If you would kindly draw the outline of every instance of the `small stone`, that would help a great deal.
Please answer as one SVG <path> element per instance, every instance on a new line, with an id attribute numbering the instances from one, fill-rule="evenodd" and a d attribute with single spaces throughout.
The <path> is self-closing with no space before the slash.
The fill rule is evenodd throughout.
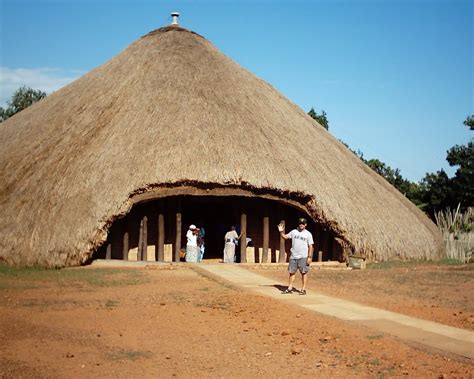
<path id="1" fill-rule="evenodd" d="M 301 314 L 297 314 L 296 317 L 299 318 L 303 315 Z"/>
<path id="2" fill-rule="evenodd" d="M 284 331 L 280 334 L 283 336 L 288 336 L 290 333 L 288 331 Z"/>
<path id="3" fill-rule="evenodd" d="M 167 360 L 171 359 L 171 356 L 167 355 L 166 354 L 165 359 L 169 359 Z"/>
<path id="4" fill-rule="evenodd" d="M 75 356 L 73 354 L 69 353 L 67 353 L 66 356 L 66 358 L 72 358 Z"/>
<path id="5" fill-rule="evenodd" d="M 293 347 L 291 350 L 291 354 L 293 355 L 297 355 L 301 354 L 302 350 L 301 348 L 297 347 Z"/>
<path id="6" fill-rule="evenodd" d="M 162 303 L 161 301 L 160 306 L 164 306 L 167 304 L 163 302 Z"/>
<path id="7" fill-rule="evenodd" d="M 270 352 L 268 352 L 264 355 L 266 356 L 270 356 L 273 354 Z"/>
<path id="8" fill-rule="evenodd" d="M 208 311 L 204 309 L 201 309 L 201 310 L 202 313 L 206 313 Z"/>

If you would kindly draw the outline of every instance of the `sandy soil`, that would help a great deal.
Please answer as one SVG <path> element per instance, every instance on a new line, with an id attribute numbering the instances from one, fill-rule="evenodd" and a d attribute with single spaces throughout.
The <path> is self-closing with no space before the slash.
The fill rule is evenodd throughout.
<path id="1" fill-rule="evenodd" d="M 181 264 L 181 268 L 128 270 L 83 268 L 56 271 L 14 270 L 0 267 L 0 377 L 281 377 L 405 377 L 471 377 L 474 370 L 472 363 L 412 346 L 388 336 L 282 303 L 214 282 Z M 324 276 L 319 273 L 311 285 L 322 285 Z M 284 275 L 283 271 L 273 270 L 272 275 Z M 338 273 L 327 273 L 328 277 L 332 275 L 346 275 Z"/>

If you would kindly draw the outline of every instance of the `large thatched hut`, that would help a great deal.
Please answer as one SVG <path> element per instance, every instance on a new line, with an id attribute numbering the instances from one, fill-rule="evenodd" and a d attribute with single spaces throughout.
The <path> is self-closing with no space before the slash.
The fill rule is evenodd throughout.
<path id="1" fill-rule="evenodd" d="M 173 246 L 172 260 L 178 260 L 187 225 L 197 223 L 206 226 L 207 257 L 221 255 L 225 228 L 236 223 L 253 241 L 255 250 L 264 252 L 255 259 L 276 261 L 284 259 L 285 246 L 279 240 L 276 224 L 282 219 L 292 226 L 299 215 L 307 215 L 311 220 L 309 228 L 316 237 L 316 251 L 322 251 L 323 259 L 342 260 L 348 253 L 379 260 L 394 258 L 438 258 L 442 250 L 442 241 L 434 224 L 408 200 L 300 109 L 273 88 L 225 56 L 203 37 L 173 24 L 151 32 L 133 43 L 114 58 L 0 125 L 2 136 L 0 143 L 0 258 L 12 263 L 63 266 L 77 265 L 98 257 L 128 259 L 130 250 L 138 247 L 138 259 L 148 259 L 146 249 L 153 249 L 155 259 L 164 260 L 165 245 Z"/>

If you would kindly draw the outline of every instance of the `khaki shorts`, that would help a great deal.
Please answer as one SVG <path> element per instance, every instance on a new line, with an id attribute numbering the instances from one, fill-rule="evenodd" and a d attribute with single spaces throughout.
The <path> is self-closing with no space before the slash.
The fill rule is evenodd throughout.
<path id="1" fill-rule="evenodd" d="M 289 262 L 288 270 L 290 274 L 294 274 L 298 270 L 303 274 L 308 273 L 310 269 L 310 267 L 307 263 L 307 258 L 301 258 L 297 259 L 291 258 L 290 257 Z"/>

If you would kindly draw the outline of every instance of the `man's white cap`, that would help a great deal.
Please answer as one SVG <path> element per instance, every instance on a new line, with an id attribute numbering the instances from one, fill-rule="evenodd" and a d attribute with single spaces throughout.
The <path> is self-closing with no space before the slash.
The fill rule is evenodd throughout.
<path id="1" fill-rule="evenodd" d="M 192 230 L 196 229 L 196 227 L 193 223 L 192 225 L 190 225 L 189 229 Z"/>

